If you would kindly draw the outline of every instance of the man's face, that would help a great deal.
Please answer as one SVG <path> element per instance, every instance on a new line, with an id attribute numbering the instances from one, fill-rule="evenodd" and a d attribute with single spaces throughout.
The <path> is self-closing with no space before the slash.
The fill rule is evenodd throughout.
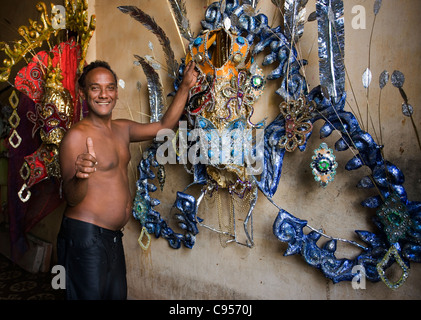
<path id="1" fill-rule="evenodd" d="M 86 77 L 86 87 L 79 91 L 83 98 L 87 101 L 90 111 L 101 117 L 107 116 L 111 116 L 112 111 L 116 104 L 118 96 L 117 84 L 113 75 L 110 71 L 102 67 L 98 67 L 89 72 Z"/>

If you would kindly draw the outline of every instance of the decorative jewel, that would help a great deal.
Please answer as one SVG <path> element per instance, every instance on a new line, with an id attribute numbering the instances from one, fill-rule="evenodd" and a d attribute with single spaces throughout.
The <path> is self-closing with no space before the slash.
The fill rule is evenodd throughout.
<path id="1" fill-rule="evenodd" d="M 15 90 L 14 89 L 9 97 L 9 102 L 13 109 L 13 111 L 11 115 L 8 120 L 9 123 L 13 130 L 11 134 L 8 139 L 11 146 L 16 149 L 21 144 L 22 140 L 22 139 L 16 130 L 19 125 L 20 121 L 20 118 L 16 110 L 18 106 L 19 102 L 19 99 L 17 95 Z"/>
<path id="2" fill-rule="evenodd" d="M 237 65 L 241 62 L 243 57 L 242 54 L 238 53 L 237 53 L 233 55 L 232 60 L 233 61 L 235 65 Z"/>
<path id="3" fill-rule="evenodd" d="M 26 184 L 27 183 L 24 183 L 18 193 L 18 197 L 19 197 L 21 201 L 25 203 L 26 202 L 30 199 L 31 195 L 31 193 Z M 26 196 L 25 197 L 23 196 L 24 192 L 26 192 Z"/>
<path id="4" fill-rule="evenodd" d="M 8 120 L 12 128 L 15 129 L 19 126 L 20 120 L 20 118 L 16 110 L 17 109 L 13 109 L 13 111 L 11 115 Z"/>
<path id="5" fill-rule="evenodd" d="M 145 227 L 142 227 L 141 233 L 138 239 L 138 242 L 141 248 L 146 251 L 149 247 L 151 242 L 151 238 Z M 145 236 L 147 240 L 146 245 L 143 241 L 143 240 Z"/>
<path id="6" fill-rule="evenodd" d="M 386 254 L 381 261 L 377 264 L 376 268 L 379 275 L 382 281 L 386 284 L 388 288 L 393 289 L 397 289 L 405 282 L 409 275 L 409 268 L 402 259 L 396 246 L 396 244 L 390 247 Z M 390 258 L 394 258 L 402 270 L 403 272 L 399 280 L 395 282 L 391 282 L 385 275 L 385 269 L 389 262 Z"/>
<path id="7" fill-rule="evenodd" d="M 329 182 L 333 181 L 334 177 L 336 173 L 336 169 L 338 165 L 332 149 L 328 148 L 327 143 L 321 143 L 318 149 L 315 150 L 312 159 L 313 160 L 310 166 L 313 170 L 314 179 L 319 182 L 322 187 L 326 187 Z"/>
<path id="8" fill-rule="evenodd" d="M 194 41 L 194 43 L 193 41 L 194 46 L 198 46 L 202 43 L 203 39 L 201 37 L 197 37 Z"/>
<path id="9" fill-rule="evenodd" d="M 384 227 L 384 231 L 386 234 L 389 243 L 395 243 L 404 238 L 409 229 L 412 224 L 412 222 L 405 205 L 402 203 L 398 195 L 392 193 L 385 201 L 383 205 L 379 209 L 376 213 Z"/>
<path id="10" fill-rule="evenodd" d="M 194 61 L 199 64 L 201 64 L 204 60 L 204 58 L 202 54 L 199 53 L 194 56 Z"/>
<path id="11" fill-rule="evenodd" d="M 237 178 L 236 182 L 232 184 L 229 184 L 228 189 L 229 193 L 232 194 L 234 193 L 235 194 L 242 200 L 247 190 L 249 191 L 252 189 L 252 185 L 250 181 L 243 181 L 239 178 Z"/>
<path id="12" fill-rule="evenodd" d="M 9 140 L 10 145 L 14 148 L 18 148 L 22 141 L 22 139 L 19 134 L 18 134 L 16 130 L 13 130 L 13 131 L 8 140 Z M 16 138 L 17 142 L 14 141 Z"/>
<path id="13" fill-rule="evenodd" d="M 238 44 L 243 45 L 245 44 L 245 39 L 243 37 L 239 36 L 236 38 L 236 41 Z"/>
<path id="14" fill-rule="evenodd" d="M 9 101 L 13 109 L 16 109 L 18 107 L 19 99 L 17 95 L 15 90 L 14 89 L 9 97 Z"/>
<path id="15" fill-rule="evenodd" d="M 309 111 L 309 107 L 310 106 L 306 105 L 304 97 L 300 97 L 298 100 L 294 101 L 295 100 L 286 101 L 282 102 L 280 106 L 280 110 L 285 120 L 285 135 L 281 137 L 278 145 L 281 149 L 285 148 L 286 151 L 290 152 L 294 151 L 297 147 L 305 144 L 306 140 L 306 135 L 312 131 L 313 126 L 309 120 L 311 117 Z"/>
<path id="16" fill-rule="evenodd" d="M 264 82 L 264 77 L 260 75 L 253 75 L 251 79 L 251 85 L 255 90 L 260 89 L 262 89 L 264 85 L 265 81 Z"/>
<path id="17" fill-rule="evenodd" d="M 34 125 L 32 132 L 32 135 L 35 136 L 35 133 L 40 129 L 41 138 L 43 142 L 49 144 L 53 144 L 59 146 L 63 137 L 65 133 L 70 127 L 70 120 L 68 116 L 64 113 L 57 110 L 54 104 L 47 103 L 43 106 L 40 104 L 36 104 L 36 113 L 28 110 L 27 116 L 28 120 L 32 122 Z"/>
<path id="18" fill-rule="evenodd" d="M 53 162 L 54 158 L 54 153 L 46 148 L 43 143 L 40 148 L 30 155 L 24 157 L 25 161 L 27 162 L 30 169 L 30 175 L 29 180 L 27 183 L 27 187 L 29 188 L 41 181 L 48 178 L 47 164 Z"/>
<path id="19" fill-rule="evenodd" d="M 21 169 L 19 171 L 20 175 L 23 180 L 27 180 L 30 176 L 30 169 L 27 162 L 25 161 L 24 160 L 22 167 L 21 165 Z"/>

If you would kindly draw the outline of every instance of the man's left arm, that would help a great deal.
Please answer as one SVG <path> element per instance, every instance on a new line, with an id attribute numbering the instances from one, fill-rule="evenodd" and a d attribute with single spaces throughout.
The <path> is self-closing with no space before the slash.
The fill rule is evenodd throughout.
<path id="1" fill-rule="evenodd" d="M 158 132 L 163 129 L 173 129 L 177 124 L 181 116 L 189 96 L 189 90 L 196 84 L 198 73 L 195 69 L 195 64 L 192 60 L 186 67 L 183 75 L 183 79 L 175 96 L 172 102 L 160 121 L 152 123 L 144 124 L 134 122 L 129 126 L 130 142 L 136 142 L 155 138 Z"/>

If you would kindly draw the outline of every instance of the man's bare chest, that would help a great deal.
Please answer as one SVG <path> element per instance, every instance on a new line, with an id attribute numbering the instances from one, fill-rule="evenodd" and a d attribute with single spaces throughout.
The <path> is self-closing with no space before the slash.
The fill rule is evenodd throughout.
<path id="1" fill-rule="evenodd" d="M 98 136 L 96 140 L 99 142 L 94 142 L 95 151 L 98 164 L 97 165 L 97 171 L 108 171 L 119 168 L 126 169 L 130 159 L 129 144 L 122 139 L 106 137 L 107 136 Z M 99 147 L 95 147 L 96 145 Z"/>

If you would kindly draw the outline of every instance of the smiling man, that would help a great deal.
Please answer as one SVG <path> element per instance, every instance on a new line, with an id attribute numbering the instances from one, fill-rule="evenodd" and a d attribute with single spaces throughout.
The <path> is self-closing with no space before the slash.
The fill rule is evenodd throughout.
<path id="1" fill-rule="evenodd" d="M 108 64 L 102 61 L 96 61 L 85 67 L 79 81 L 79 92 L 88 104 L 89 114 L 70 129 L 62 140 L 60 148 L 60 160 L 64 194 L 67 202 L 67 206 L 58 238 L 58 262 L 65 267 L 67 299 L 126 299 L 127 292 L 125 259 L 122 243 L 122 229 L 130 217 L 132 200 L 128 182 L 128 164 L 130 160 L 129 143 L 153 139 L 160 129 L 173 129 L 178 122 L 188 98 L 190 88 L 195 84 L 198 74 L 193 63 L 187 65 L 182 82 L 170 106 L 160 121 L 144 124 L 125 119 L 112 120 L 112 113 L 118 98 L 117 77 Z"/>

